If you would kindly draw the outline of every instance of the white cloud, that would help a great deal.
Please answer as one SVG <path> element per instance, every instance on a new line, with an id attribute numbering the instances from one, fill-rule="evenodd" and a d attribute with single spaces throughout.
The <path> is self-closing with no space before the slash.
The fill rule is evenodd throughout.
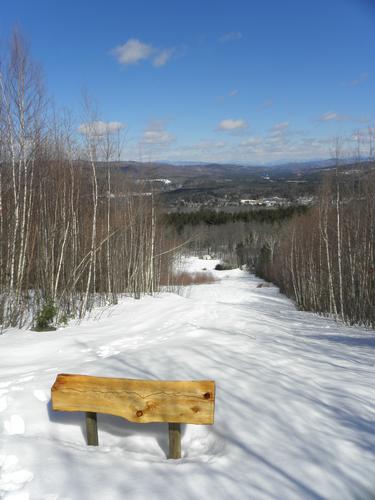
<path id="1" fill-rule="evenodd" d="M 144 59 L 148 59 L 155 51 L 154 47 L 152 45 L 146 44 L 137 39 L 133 38 L 128 40 L 128 41 L 112 50 L 117 59 L 120 64 L 127 65 L 135 64 Z"/>
<path id="2" fill-rule="evenodd" d="M 374 140 L 375 138 L 375 128 L 370 126 L 366 128 L 358 129 L 354 130 L 351 136 L 352 141 L 353 140 L 360 140 L 363 142 L 369 142 Z"/>
<path id="3" fill-rule="evenodd" d="M 265 100 L 259 107 L 258 110 L 263 110 L 270 109 L 273 105 L 273 101 L 271 99 L 267 99 L 269 100 Z"/>
<path id="4" fill-rule="evenodd" d="M 89 136 L 97 136 L 99 137 L 107 134 L 111 134 L 116 132 L 127 126 L 120 122 L 113 121 L 113 122 L 94 121 L 92 122 L 82 123 L 78 128 L 79 133 Z"/>
<path id="5" fill-rule="evenodd" d="M 285 121 L 283 122 L 282 122 L 275 124 L 272 128 L 273 131 L 281 131 L 286 130 L 289 126 L 289 122 Z"/>
<path id="6" fill-rule="evenodd" d="M 218 125 L 217 130 L 224 131 L 231 131 L 244 129 L 248 127 L 248 126 L 245 120 L 241 119 L 223 119 Z"/>
<path id="7" fill-rule="evenodd" d="M 306 160 L 329 157 L 331 148 L 334 143 L 334 137 L 317 138 L 306 135 L 302 136 L 297 134 L 291 137 L 282 135 L 276 140 L 266 135 L 262 136 L 251 136 L 236 142 L 219 140 L 205 139 L 193 144 L 168 144 L 163 147 L 149 147 L 148 152 L 145 145 L 143 150 L 145 154 L 153 154 L 153 160 L 165 160 L 221 162 L 236 162 L 251 163 L 259 165 L 265 162 L 276 162 Z M 126 151 L 128 158 L 139 159 L 139 148 L 135 146 L 132 150 L 129 147 Z"/>
<path id="8" fill-rule="evenodd" d="M 205 158 L 209 160 L 210 156 L 212 161 L 215 161 L 216 156 L 218 153 L 218 151 L 222 151 L 227 147 L 227 143 L 223 141 L 217 141 L 208 139 L 206 140 L 201 140 L 198 142 L 191 144 L 177 147 L 169 150 L 169 156 L 177 158 L 178 157 L 183 157 L 188 160 L 190 159 Z"/>
<path id="9" fill-rule="evenodd" d="M 319 121 L 323 122 L 334 121 L 348 121 L 352 119 L 352 117 L 348 115 L 341 115 L 337 113 L 333 112 L 327 112 L 319 117 Z"/>
<path id="10" fill-rule="evenodd" d="M 368 79 L 368 74 L 366 73 L 361 73 L 358 78 L 344 83 L 344 85 L 352 87 L 355 87 L 362 84 L 363 83 Z"/>
<path id="11" fill-rule="evenodd" d="M 262 145 L 263 140 L 261 137 L 253 136 L 245 140 L 240 143 L 240 146 L 245 147 L 250 147 L 259 146 L 261 143 Z"/>
<path id="12" fill-rule="evenodd" d="M 217 139 L 209 138 L 203 138 L 199 141 L 194 143 L 185 143 L 177 142 L 172 134 L 167 129 L 164 122 L 154 122 L 145 130 L 140 142 L 132 148 L 127 148 L 126 152 L 127 158 L 140 159 L 140 150 L 142 154 L 141 159 L 152 155 L 153 161 L 160 160 L 166 160 L 222 162 L 238 162 L 258 164 L 265 162 L 276 162 L 297 161 L 330 157 L 335 143 L 335 136 L 324 135 L 317 137 L 307 130 L 291 130 L 291 125 L 279 127 L 275 130 L 271 129 L 251 135 L 244 130 L 238 132 L 236 128 L 226 128 L 227 132 L 216 136 Z M 375 143 L 375 127 L 362 127 L 342 137 L 345 155 L 353 155 L 353 149 L 358 147 L 357 137 L 360 144 L 361 154 L 365 155 L 370 150 L 374 153 Z M 244 120 L 230 120 L 235 122 Z"/>
<path id="13" fill-rule="evenodd" d="M 153 65 L 156 67 L 160 67 L 165 65 L 172 56 L 174 50 L 170 49 L 164 49 L 159 52 L 153 59 Z"/>
<path id="14" fill-rule="evenodd" d="M 168 144 L 173 141 L 173 136 L 166 131 L 152 130 L 146 130 L 143 135 L 142 142 L 146 144 Z"/>
<path id="15" fill-rule="evenodd" d="M 176 138 L 166 130 L 164 124 L 161 122 L 153 122 L 144 132 L 141 138 L 140 143 L 146 145 L 150 145 L 165 146 L 171 144 Z"/>
<path id="16" fill-rule="evenodd" d="M 242 33 L 240 32 L 229 32 L 222 35 L 219 40 L 224 43 L 227 42 L 241 39 L 242 37 Z"/>
<path id="17" fill-rule="evenodd" d="M 278 133 L 279 134 L 274 134 L 270 137 L 267 138 L 268 143 L 271 144 L 284 144 L 288 141 L 287 140 L 284 134 Z"/>
<path id="18" fill-rule="evenodd" d="M 358 121 L 361 123 L 365 123 L 365 124 L 370 122 L 371 120 L 369 116 L 362 116 L 358 118 Z"/>
<path id="19" fill-rule="evenodd" d="M 123 44 L 113 49 L 112 52 L 119 63 L 125 66 L 135 64 L 143 60 L 150 60 L 154 67 L 160 67 L 165 65 L 171 58 L 174 53 L 174 49 L 170 48 L 160 49 L 150 44 L 146 44 L 135 38 L 132 38 Z"/>
<path id="20" fill-rule="evenodd" d="M 194 150 L 198 150 L 202 152 L 211 152 L 215 150 L 224 148 L 227 144 L 223 141 L 206 140 L 202 140 L 197 143 L 194 144 L 190 147 Z"/>
<path id="21" fill-rule="evenodd" d="M 216 97 L 216 100 L 220 102 L 223 102 L 226 98 L 227 97 L 235 97 L 239 93 L 238 89 L 232 89 L 225 95 L 220 95 Z"/>

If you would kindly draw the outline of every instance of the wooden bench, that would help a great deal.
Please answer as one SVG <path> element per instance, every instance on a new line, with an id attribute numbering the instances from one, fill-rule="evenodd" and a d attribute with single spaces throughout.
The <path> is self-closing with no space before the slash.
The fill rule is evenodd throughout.
<path id="1" fill-rule="evenodd" d="M 132 422 L 141 423 L 164 422 L 169 424 L 169 458 L 181 458 L 181 433 L 180 424 L 214 424 L 215 382 L 210 380 L 198 381 L 174 381 L 140 380 L 67 374 L 59 374 L 51 390 L 52 406 L 54 411 L 79 411 L 86 412 L 86 421 L 87 443 L 94 446 L 98 446 L 97 413 L 103 413 L 122 417 Z"/>

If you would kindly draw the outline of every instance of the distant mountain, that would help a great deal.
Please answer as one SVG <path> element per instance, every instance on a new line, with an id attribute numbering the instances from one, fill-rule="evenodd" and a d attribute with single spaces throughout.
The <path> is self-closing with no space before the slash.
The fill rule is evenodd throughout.
<path id="1" fill-rule="evenodd" d="M 109 164 L 102 162 L 97 162 L 97 167 L 111 167 L 116 168 L 136 179 L 169 179 L 175 183 L 184 183 L 187 181 L 191 182 L 195 179 L 205 180 L 209 181 L 214 179 L 218 182 L 233 180 L 237 181 L 241 178 L 260 178 L 266 174 L 275 177 L 280 177 L 300 175 L 305 175 L 322 170 L 336 168 L 336 159 L 331 159 L 296 162 L 289 162 L 269 165 L 254 165 L 233 163 L 203 162 L 179 162 L 175 163 L 167 162 L 144 162 L 130 161 L 110 162 Z M 352 158 L 347 158 L 339 161 L 340 168 L 353 168 L 354 165 L 358 165 L 358 161 Z M 367 158 L 361 160 L 361 166 L 371 165 L 371 161 Z"/>
<path id="2" fill-rule="evenodd" d="M 302 161 L 287 162 L 273 163 L 267 163 L 266 165 L 272 168 L 278 168 L 294 170 L 295 169 L 303 169 L 303 170 L 320 168 L 331 167 L 336 166 L 337 160 L 334 158 L 327 159 L 321 159 Z M 361 157 L 359 161 L 358 158 L 352 157 L 347 157 L 345 158 L 340 158 L 338 162 L 340 166 L 351 165 L 360 163 L 363 164 L 373 161 L 370 157 Z"/>
<path id="3" fill-rule="evenodd" d="M 231 164 L 207 163 L 192 163 L 188 165 L 184 163 L 178 164 L 154 162 L 145 162 L 126 161 L 122 162 L 111 162 L 111 166 L 119 169 L 123 172 L 139 179 L 155 179 L 168 178 L 175 182 L 183 182 L 190 179 L 198 178 L 217 179 L 215 180 L 231 179 L 251 175 L 259 175 L 264 173 L 264 167 L 259 167 Z M 107 164 L 101 164 L 99 161 L 98 166 L 107 166 Z"/>

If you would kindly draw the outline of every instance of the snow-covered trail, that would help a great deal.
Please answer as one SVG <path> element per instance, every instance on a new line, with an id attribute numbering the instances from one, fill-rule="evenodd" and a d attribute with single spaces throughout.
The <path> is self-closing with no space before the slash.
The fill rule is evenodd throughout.
<path id="1" fill-rule="evenodd" d="M 192 287 L 186 296 L 167 294 L 138 301 L 128 299 L 97 317 L 52 333 L 9 332 L 0 337 L 0 498 L 21 500 L 166 499 L 362 499 L 375 499 L 375 333 L 336 325 L 333 321 L 295 310 L 294 305 L 274 288 L 256 288 L 260 280 L 240 270 L 213 272 L 220 278 L 216 283 Z M 115 417 L 98 415 L 100 447 L 86 447 L 84 435 L 84 416 L 78 413 L 54 413 L 50 406 L 50 389 L 58 372 L 135 378 L 184 379 L 215 379 L 217 384 L 215 426 L 183 426 L 182 460 L 167 461 L 167 424 L 136 425 Z M 189 268 L 213 267 L 214 262 L 196 260 L 188 262 Z"/>

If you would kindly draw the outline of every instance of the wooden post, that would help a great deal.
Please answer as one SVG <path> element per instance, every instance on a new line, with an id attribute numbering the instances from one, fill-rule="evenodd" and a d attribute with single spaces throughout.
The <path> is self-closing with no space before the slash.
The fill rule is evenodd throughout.
<path id="1" fill-rule="evenodd" d="M 98 441 L 97 420 L 97 414 L 94 412 L 86 412 L 86 426 L 87 440 L 87 444 L 93 446 L 98 446 Z"/>
<path id="2" fill-rule="evenodd" d="M 169 459 L 177 459 L 181 458 L 181 427 L 179 423 L 168 423 L 169 429 Z"/>

